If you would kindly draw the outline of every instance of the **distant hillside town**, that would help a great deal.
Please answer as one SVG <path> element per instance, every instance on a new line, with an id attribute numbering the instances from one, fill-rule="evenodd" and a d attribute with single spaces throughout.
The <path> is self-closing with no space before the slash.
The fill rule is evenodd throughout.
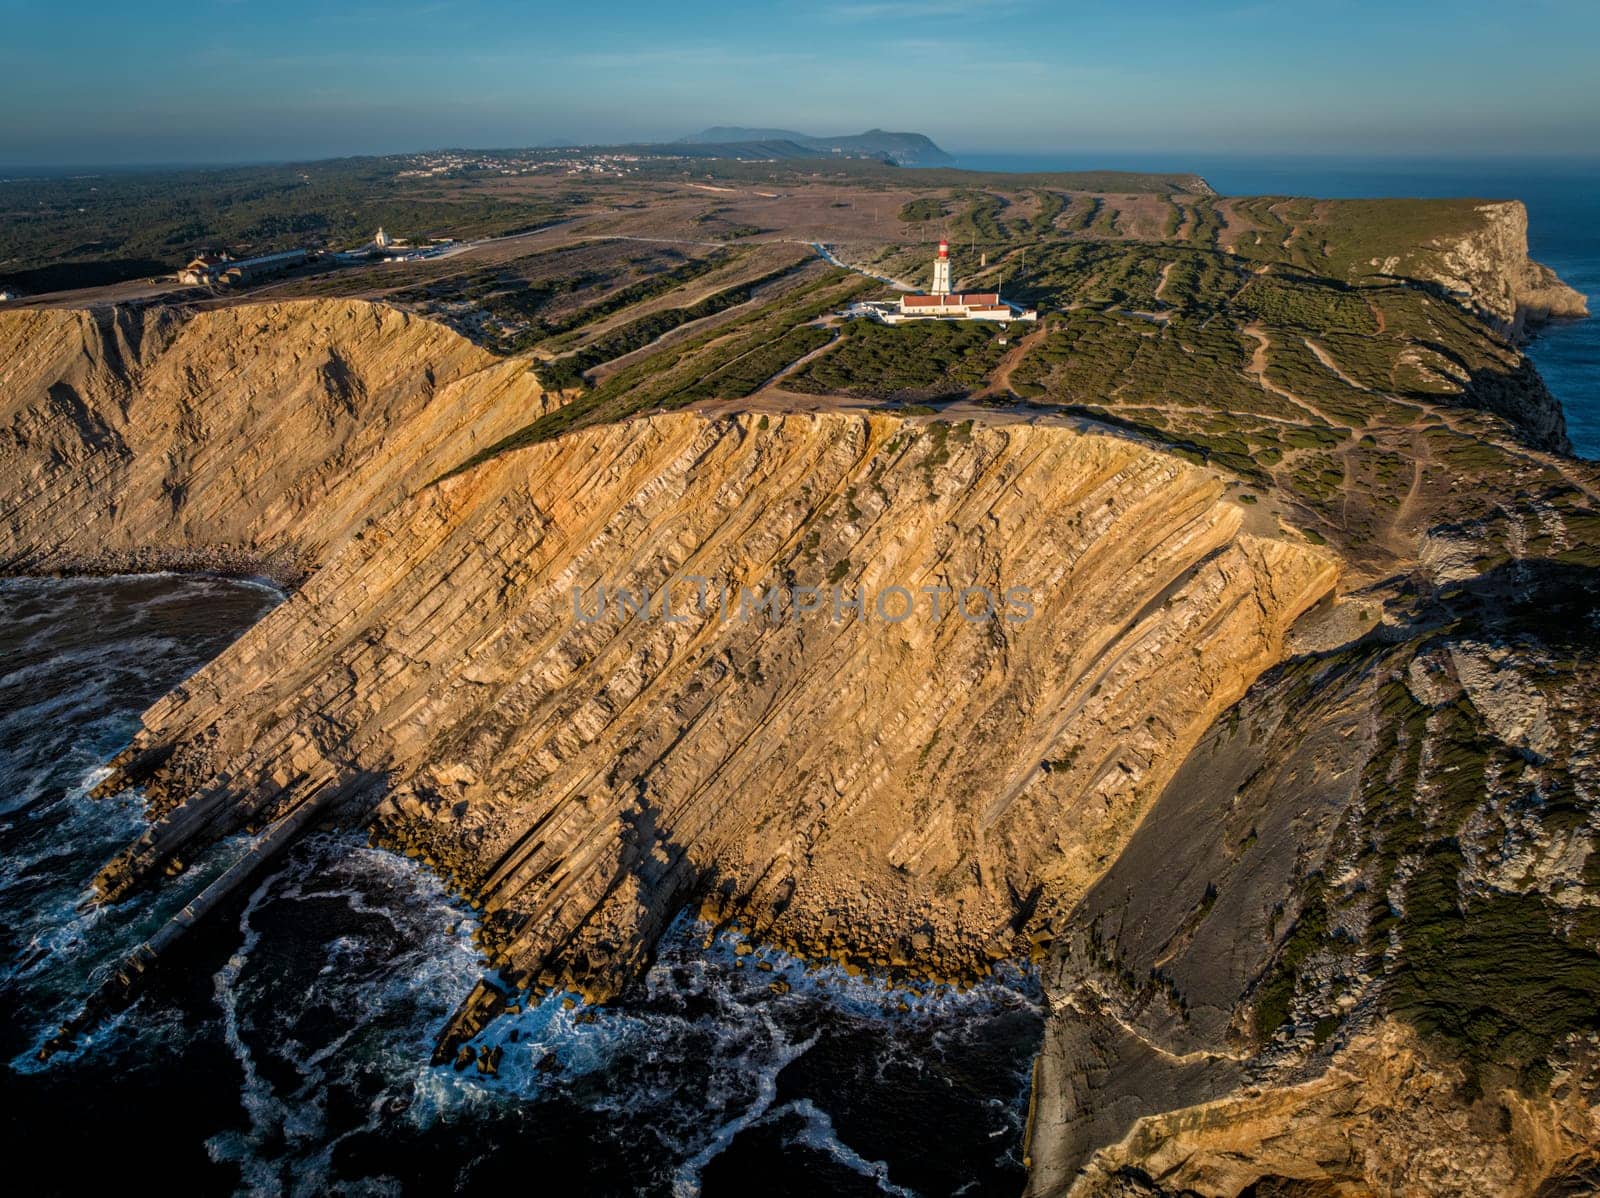
<path id="1" fill-rule="evenodd" d="M 720 159 L 750 162 L 774 162 L 824 158 L 868 160 L 899 166 L 940 166 L 956 161 L 924 134 L 873 129 L 861 134 L 815 137 L 790 130 L 718 126 L 670 143 L 540 147 L 483 151 L 452 149 L 401 155 L 397 179 L 444 179 L 489 174 L 505 176 L 548 174 L 623 176 L 637 172 L 642 165 Z"/>

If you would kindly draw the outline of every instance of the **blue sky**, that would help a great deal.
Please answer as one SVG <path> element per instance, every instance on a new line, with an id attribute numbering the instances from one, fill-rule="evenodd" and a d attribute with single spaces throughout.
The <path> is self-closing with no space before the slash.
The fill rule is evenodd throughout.
<path id="1" fill-rule="evenodd" d="M 1600 0 L 1251 2 L 1051 0 L 816 0 L 703 4 L 621 1 L 512 4 L 487 0 L 306 3 L 301 0 L 0 0 L 0 164 L 243 161 L 429 148 L 670 139 L 712 124 L 776 125 L 822 134 L 876 127 L 922 131 L 953 151 L 1600 154 Z"/>

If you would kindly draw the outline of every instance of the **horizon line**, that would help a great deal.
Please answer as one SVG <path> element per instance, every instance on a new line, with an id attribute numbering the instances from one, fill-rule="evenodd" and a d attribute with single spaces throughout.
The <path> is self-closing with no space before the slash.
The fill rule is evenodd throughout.
<path id="1" fill-rule="evenodd" d="M 1343 159 L 1428 162 L 1542 161 L 1600 164 L 1600 150 L 1572 151 L 1496 149 L 1469 151 L 1443 151 L 1388 149 L 1357 150 L 1338 148 L 1281 151 L 1265 148 L 1195 150 L 1191 148 L 1120 150 L 1060 148 L 940 148 L 955 161 L 951 163 L 920 165 L 883 164 L 911 171 L 964 169 L 961 159 L 1026 158 L 1108 158 L 1125 164 L 1130 159 L 1227 158 L 1292 161 Z M 592 150 L 641 146 L 664 147 L 678 142 L 616 141 L 604 142 L 484 146 L 446 145 L 383 152 L 371 151 L 317 155 L 297 155 L 231 159 L 159 159 L 40 161 L 0 161 L 0 179 L 17 182 L 13 172 L 52 172 L 222 170 L 255 167 L 291 166 L 362 159 L 386 159 L 452 152 L 481 153 Z M 1093 165 L 1067 168 L 1028 168 L 1043 173 L 1094 170 Z M 783 161 L 873 161 L 870 157 L 841 159 L 820 155 L 818 159 L 795 159 Z M 1150 168 L 1172 174 L 1172 167 Z M 737 160 L 706 158 L 707 162 Z M 1127 170 L 1124 165 L 1102 169 Z"/>

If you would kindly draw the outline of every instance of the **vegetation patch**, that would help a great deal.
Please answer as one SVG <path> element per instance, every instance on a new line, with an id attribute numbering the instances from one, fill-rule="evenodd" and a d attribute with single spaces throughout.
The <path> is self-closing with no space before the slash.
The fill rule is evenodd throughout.
<path id="1" fill-rule="evenodd" d="M 483 449 L 441 477 L 448 478 L 499 454 L 599 423 L 618 420 L 655 407 L 675 408 L 707 395 L 706 383 L 725 369 L 802 330 L 798 327 L 842 306 L 871 286 L 869 281 L 837 268 L 741 317 L 734 325 L 704 331 L 621 369 L 582 396 Z M 722 377 L 730 388 L 737 385 L 731 373 Z"/>
<path id="2" fill-rule="evenodd" d="M 844 324 L 841 345 L 808 365 L 785 383 L 792 389 L 817 394 L 837 394 L 886 399 L 915 397 L 926 399 L 967 393 L 981 387 L 1005 351 L 997 339 L 999 330 L 990 324 L 977 322 L 921 322 L 892 326 L 861 318 Z"/>
<path id="3" fill-rule="evenodd" d="M 899 210 L 898 216 L 901 221 L 911 223 L 942 219 L 944 212 L 943 203 L 937 199 L 924 197 L 906 202 Z"/>
<path id="4" fill-rule="evenodd" d="M 1474 1068 L 1497 1065 L 1513 1072 L 1523 1088 L 1538 1089 L 1549 1081 L 1548 1054 L 1570 1032 L 1600 1030 L 1600 956 L 1588 945 L 1574 943 L 1560 930 L 1546 901 L 1536 894 L 1460 894 L 1461 850 L 1452 842 L 1432 845 L 1407 887 L 1406 912 L 1401 935 L 1403 948 L 1392 989 L 1394 1009 L 1424 1032 L 1452 1043 Z"/>
<path id="5" fill-rule="evenodd" d="M 715 315 L 751 300 L 758 289 L 795 272 L 799 265 L 777 269 L 747 282 L 723 289 L 692 305 L 660 310 L 630 322 L 568 355 L 541 364 L 535 368 L 542 385 L 549 389 L 563 390 L 585 385 L 584 374 L 594 367 L 636 351 L 683 325 Z"/>

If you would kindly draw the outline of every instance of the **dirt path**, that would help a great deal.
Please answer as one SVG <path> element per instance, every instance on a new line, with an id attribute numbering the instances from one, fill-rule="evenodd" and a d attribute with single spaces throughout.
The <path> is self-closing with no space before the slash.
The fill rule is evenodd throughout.
<path id="1" fill-rule="evenodd" d="M 736 305 L 672 328 L 646 344 L 591 368 L 587 373 L 591 382 L 597 386 L 610 376 L 672 345 L 737 322 L 740 317 L 758 309 L 772 297 L 764 291 Z M 583 343 L 556 357 L 567 357 L 592 343 L 598 337 L 586 337 Z M 624 308 L 624 314 L 632 310 Z"/>
<path id="2" fill-rule="evenodd" d="M 742 398 L 698 400 L 681 410 L 698 412 L 710 416 L 736 416 L 749 413 L 760 415 L 781 415 L 826 412 L 882 412 L 891 410 L 886 404 L 854 397 L 834 395 L 819 395 L 789 391 L 777 385 L 768 385 L 762 390 Z"/>
<path id="3" fill-rule="evenodd" d="M 1047 333 L 1047 327 L 1042 323 L 1023 337 L 1003 355 L 990 377 L 988 384 L 973 395 L 974 399 L 1010 393 L 1011 389 L 1011 378 L 1013 371 L 1030 350 L 1039 344 Z"/>
<path id="4" fill-rule="evenodd" d="M 1302 339 L 1304 343 L 1317 359 L 1322 366 L 1328 370 L 1348 386 L 1364 393 L 1373 393 L 1370 389 L 1357 382 L 1344 373 L 1324 347 L 1307 337 Z"/>
<path id="5" fill-rule="evenodd" d="M 1313 405 L 1292 392 L 1271 381 L 1267 375 L 1268 355 L 1271 348 L 1271 341 L 1265 329 L 1257 323 L 1243 326 L 1241 332 L 1255 340 L 1257 344 L 1250 363 L 1244 372 L 1254 377 L 1261 389 L 1291 403 L 1320 423 L 1333 423 Z"/>
<path id="6" fill-rule="evenodd" d="M 716 294 L 748 284 L 784 263 L 780 257 L 767 262 L 756 254 L 715 268 L 709 273 L 661 294 L 623 308 L 574 331 L 573 339 L 557 356 L 565 356 L 583 348 L 625 325 L 664 310 L 691 307 Z M 742 309 L 757 300 L 764 300 L 783 287 L 790 276 L 786 275 L 764 285 L 752 299 L 737 306 Z M 798 254 L 793 260 L 793 273 L 801 268 L 808 260 Z M 720 313 L 700 320 L 708 321 Z"/>
<path id="7" fill-rule="evenodd" d="M 1409 525 L 1420 494 L 1427 468 L 1432 464 L 1433 456 L 1426 435 L 1419 431 L 1414 431 L 1410 437 L 1413 477 L 1411 484 L 1391 518 L 1387 531 L 1387 539 L 1392 550 L 1401 555 L 1406 555 L 1415 552 L 1415 546 L 1407 544 L 1403 532 Z"/>
<path id="8" fill-rule="evenodd" d="M 824 243 L 800 241 L 796 243 L 810 246 L 820 258 L 831 264 L 881 282 L 888 284 L 898 290 L 911 292 L 916 290 L 915 286 L 890 276 L 877 273 L 839 259 Z"/>
<path id="9" fill-rule="evenodd" d="M 777 388 L 783 380 L 798 373 L 819 357 L 833 350 L 842 340 L 842 333 L 836 327 L 830 340 L 785 366 L 759 386 L 753 394 L 758 396 L 772 388 Z"/>
<path id="10" fill-rule="evenodd" d="M 1168 285 L 1171 273 L 1178 264 L 1175 260 L 1167 263 L 1162 269 L 1157 286 L 1154 291 L 1154 297 L 1157 301 L 1166 302 L 1163 292 Z"/>

